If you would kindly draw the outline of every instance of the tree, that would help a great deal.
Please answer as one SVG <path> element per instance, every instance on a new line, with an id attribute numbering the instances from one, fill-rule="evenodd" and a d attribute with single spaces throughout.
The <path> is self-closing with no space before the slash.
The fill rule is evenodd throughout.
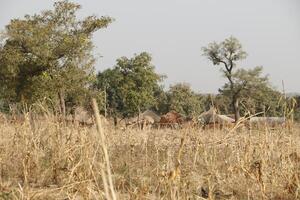
<path id="1" fill-rule="evenodd" d="M 241 76 L 243 72 L 241 71 L 235 74 L 234 75 L 234 70 L 236 67 L 236 62 L 237 62 L 246 58 L 247 54 L 242 48 L 242 46 L 238 40 L 233 37 L 231 37 L 220 43 L 215 42 L 211 43 L 206 47 L 202 48 L 204 57 L 205 56 L 210 60 L 211 60 L 214 65 L 223 65 L 222 72 L 228 80 L 228 84 L 224 87 L 229 88 L 232 108 L 233 108 L 236 122 L 240 117 L 239 102 L 240 94 L 243 90 L 249 83 L 248 81 L 242 82 L 240 83 L 235 80 L 234 76 Z M 238 78 L 237 80 L 242 80 Z"/>
<path id="2" fill-rule="evenodd" d="M 276 110 L 278 102 L 280 98 L 281 94 L 270 87 L 268 76 L 262 76 L 263 67 L 256 67 L 248 70 L 244 69 L 239 69 L 235 71 L 232 75 L 232 80 L 234 83 L 234 87 L 232 87 L 227 83 L 219 90 L 221 94 L 227 97 L 233 97 L 237 98 L 239 102 L 243 104 L 244 108 L 238 108 L 239 113 L 241 110 L 245 114 L 250 111 L 251 115 L 259 112 L 263 112 L 267 115 L 276 116 L 279 114 L 276 112 L 281 110 L 279 109 Z"/>
<path id="3" fill-rule="evenodd" d="M 201 96 L 197 94 L 193 91 L 192 90 L 188 84 L 184 83 L 179 83 L 170 87 L 169 92 L 168 90 L 166 94 L 167 96 L 167 104 L 168 110 L 174 110 L 178 112 L 187 116 L 195 116 L 200 114 L 203 110 L 203 108 L 201 104 Z"/>
<path id="4" fill-rule="evenodd" d="M 118 59 L 116 66 L 111 69 L 108 69 L 102 72 L 99 72 L 97 76 L 97 82 L 96 87 L 100 90 L 106 92 L 107 100 L 107 106 L 110 112 L 115 118 L 118 114 L 124 117 L 132 116 L 144 110 L 154 106 L 157 104 L 157 100 L 155 97 L 156 92 L 160 90 L 160 83 L 164 77 L 160 75 L 155 72 L 155 67 L 151 63 L 152 58 L 148 53 L 144 52 L 137 55 L 130 59 L 126 57 L 122 57 Z"/>
<path id="5" fill-rule="evenodd" d="M 209 110 L 211 106 L 215 107 L 220 113 L 224 113 L 227 114 L 227 115 L 232 113 L 232 109 L 230 105 L 230 101 L 231 103 L 230 97 L 224 95 L 220 93 L 219 94 L 213 95 L 211 94 L 204 99 L 205 107 L 206 109 L 204 110 Z"/>
<path id="6" fill-rule="evenodd" d="M 9 102 L 15 102 L 32 103 L 45 97 L 60 100 L 61 109 L 63 113 L 66 107 L 64 102 L 66 97 L 76 93 L 77 90 L 87 90 L 94 77 L 94 70 L 93 65 L 95 61 L 92 54 L 92 50 L 93 46 L 91 38 L 93 33 L 99 29 L 107 27 L 113 20 L 109 17 L 103 17 L 89 16 L 81 20 L 77 20 L 76 13 L 81 7 L 80 5 L 63 0 L 54 3 L 54 10 L 46 10 L 39 14 L 31 15 L 26 15 L 24 19 L 13 19 L 6 27 L 3 40 L 0 51 L 0 89 L 5 99 Z"/>
<path id="7" fill-rule="evenodd" d="M 296 121 L 300 121 L 300 95 L 297 95 L 294 97 L 296 101 L 295 109 L 294 114 L 295 112 L 294 118 Z"/>

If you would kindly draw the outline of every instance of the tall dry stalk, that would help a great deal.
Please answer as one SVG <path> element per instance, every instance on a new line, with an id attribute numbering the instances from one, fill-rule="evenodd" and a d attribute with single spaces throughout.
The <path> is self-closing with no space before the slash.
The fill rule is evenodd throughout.
<path id="1" fill-rule="evenodd" d="M 46 117 L 36 116 L 29 121 L 29 115 L 25 116 L 25 121 L 7 121 L 0 124 L 0 199 L 16 200 L 21 199 L 41 200 L 68 199 L 114 199 L 113 190 L 117 199 L 127 200 L 152 199 L 219 199 L 230 200 L 245 199 L 292 200 L 299 199 L 300 177 L 300 126 L 296 124 L 292 132 L 282 128 L 266 129 L 262 127 L 250 130 L 238 127 L 243 123 L 231 130 L 210 129 L 206 130 L 198 129 L 153 129 L 141 130 L 137 128 L 122 130 L 114 127 L 112 121 L 109 126 L 100 120 L 97 109 L 95 115 L 97 127 L 80 126 L 69 123 L 63 125 L 58 118 L 50 113 Z"/>
<path id="2" fill-rule="evenodd" d="M 97 100 L 93 98 L 92 101 L 92 105 L 95 117 L 97 128 L 97 130 L 100 136 L 100 140 L 102 149 L 103 150 L 105 163 L 104 164 L 106 168 L 106 172 L 103 170 L 101 170 L 102 177 L 106 195 L 106 198 L 110 200 L 110 199 L 115 200 L 117 199 L 116 196 L 114 189 L 113 181 L 112 179 L 112 175 L 110 167 L 110 162 L 108 152 L 107 150 L 106 139 L 101 122 L 101 118 L 100 118 L 98 106 L 96 101 Z M 107 187 L 107 185 L 109 185 L 110 191 L 111 193 L 109 194 Z M 107 177 L 106 175 L 107 172 Z M 108 183 L 107 181 L 108 178 Z"/>

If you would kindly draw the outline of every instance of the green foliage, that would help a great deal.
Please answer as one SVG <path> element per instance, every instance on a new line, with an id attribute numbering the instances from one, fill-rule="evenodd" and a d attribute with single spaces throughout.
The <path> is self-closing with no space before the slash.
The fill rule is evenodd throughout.
<path id="1" fill-rule="evenodd" d="M 203 55 L 206 57 L 215 65 L 225 64 L 225 65 L 227 69 L 223 70 L 226 75 L 228 70 L 229 71 L 230 71 L 236 66 L 235 62 L 245 59 L 247 56 L 247 52 L 243 51 L 242 46 L 239 41 L 235 38 L 232 36 L 220 43 L 213 42 L 208 45 L 208 47 L 202 47 Z"/>
<path id="2" fill-rule="evenodd" d="M 263 67 L 256 67 L 253 69 L 245 70 L 247 69 L 236 69 L 236 62 L 246 58 L 247 54 L 243 51 L 242 46 L 238 40 L 232 36 L 219 44 L 215 42 L 211 43 L 206 47 L 203 48 L 203 55 L 207 57 L 215 65 L 221 65 L 225 66 L 221 70 L 223 74 L 229 81 L 219 90 L 222 95 L 228 99 L 231 99 L 230 104 L 232 108 L 228 110 L 234 113 L 236 121 L 239 118 L 241 110 L 244 115 L 249 110 L 251 114 L 262 111 L 267 111 L 271 114 L 275 114 L 278 110 L 275 102 L 278 101 L 278 93 L 273 90 L 270 86 L 267 76 L 262 76 Z M 242 102 L 243 107 L 239 106 Z M 271 100 L 270 97 L 274 97 Z"/>
<path id="3" fill-rule="evenodd" d="M 59 91 L 63 91 L 66 97 L 70 99 L 80 99 L 79 95 L 88 93 L 88 88 L 95 77 L 93 68 L 94 60 L 92 53 L 92 33 L 100 29 L 108 26 L 112 19 L 108 17 L 104 17 L 98 18 L 94 16 L 89 16 L 82 20 L 76 19 L 76 13 L 80 9 L 80 5 L 66 1 L 54 2 L 54 10 L 46 10 L 39 14 L 31 15 L 26 15 L 24 19 L 13 19 L 6 27 L 3 40 L 0 51 L 0 87 L 2 98 L 9 102 L 16 102 L 33 103 L 45 97 L 55 100 Z"/>
<path id="4" fill-rule="evenodd" d="M 95 76 L 92 38 L 92 34 L 99 29 L 106 28 L 113 20 L 109 17 L 97 17 L 92 15 L 80 20 L 75 16 L 81 6 L 66 0 L 54 2 L 54 9 L 44 11 L 38 14 L 28 15 L 21 19 L 12 19 L 1 36 L 2 40 L 0 44 L 0 111 L 9 111 L 9 102 L 21 105 L 33 104 L 39 102 L 50 102 L 51 106 L 55 107 L 61 95 L 66 103 L 67 107 L 71 108 L 76 105 L 88 106 L 90 96 L 97 98 L 102 111 L 107 110 L 110 115 L 128 117 L 150 108 L 162 114 L 174 110 L 188 116 L 198 115 L 212 105 L 218 108 L 221 113 L 234 113 L 237 119 L 240 114 L 263 112 L 269 116 L 278 116 L 294 114 L 295 119 L 300 119 L 299 97 L 282 99 L 282 95 L 271 87 L 268 81 L 268 77 L 262 75 L 262 66 L 247 70 L 237 68 L 237 62 L 246 58 L 247 54 L 243 49 L 241 44 L 236 38 L 231 37 L 219 43 L 213 42 L 202 48 L 203 54 L 215 65 L 222 65 L 221 72 L 229 81 L 219 90 L 221 94 L 205 96 L 195 93 L 188 84 L 174 84 L 166 93 L 160 84 L 164 77 L 155 72 L 155 68 L 151 63 L 152 58 L 148 53 L 144 52 L 134 56 L 133 58 L 121 57 L 113 68 L 100 72 Z"/>
<path id="5" fill-rule="evenodd" d="M 298 95 L 299 96 L 295 96 L 294 98 L 296 101 L 295 107 L 294 118 L 296 121 L 300 121 L 300 96 Z"/>
<path id="6" fill-rule="evenodd" d="M 216 108 L 220 113 L 227 114 L 232 114 L 231 102 L 230 98 L 221 94 L 213 95 L 215 94 L 210 94 L 208 95 L 204 95 L 202 98 L 202 102 L 204 110 L 209 110 L 212 106 Z"/>
<path id="7" fill-rule="evenodd" d="M 151 63 L 151 57 L 148 53 L 144 52 L 130 59 L 124 57 L 117 59 L 117 63 L 115 67 L 111 69 L 108 69 L 102 72 L 98 73 L 97 78 L 97 88 L 107 93 L 107 101 L 109 113 L 114 116 L 118 114 L 122 115 L 123 117 L 127 116 L 131 116 L 136 114 L 141 111 L 157 105 L 157 100 L 154 95 L 161 89 L 159 83 L 163 80 L 163 76 L 160 75 L 155 72 L 155 67 Z"/>
<path id="8" fill-rule="evenodd" d="M 168 90 L 166 94 L 167 98 L 167 104 L 168 110 L 174 110 L 178 112 L 187 116 L 196 116 L 203 112 L 202 99 L 200 95 L 198 95 L 193 91 L 192 90 L 188 84 L 183 83 L 179 83 L 170 87 L 169 92 Z"/>
<path id="9" fill-rule="evenodd" d="M 263 67 L 256 67 L 248 70 L 244 69 L 239 69 L 235 71 L 232 75 L 232 80 L 234 83 L 233 88 L 228 82 L 219 90 L 221 94 L 231 99 L 234 96 L 239 99 L 239 101 L 243 104 L 242 113 L 244 114 L 249 111 L 252 115 L 258 112 L 267 112 L 271 115 L 278 115 L 276 108 L 278 107 L 278 102 L 281 94 L 277 92 L 271 88 L 267 76 L 262 76 Z"/>

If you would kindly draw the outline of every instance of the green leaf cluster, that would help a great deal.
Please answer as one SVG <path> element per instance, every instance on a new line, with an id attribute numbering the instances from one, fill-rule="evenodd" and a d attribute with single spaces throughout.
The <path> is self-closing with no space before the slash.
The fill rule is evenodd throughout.
<path id="1" fill-rule="evenodd" d="M 184 115 L 189 116 L 198 116 L 201 112 L 205 111 L 203 109 L 202 100 L 202 96 L 194 92 L 191 88 L 189 84 L 185 83 L 179 83 L 171 86 L 170 85 L 170 89 L 166 92 L 167 99 L 167 103 L 166 103 L 168 110 L 174 110 Z"/>
<path id="2" fill-rule="evenodd" d="M 109 17 L 104 17 L 88 16 L 80 21 L 76 15 L 81 6 L 77 4 L 65 0 L 54 3 L 54 9 L 44 11 L 39 14 L 31 15 L 27 15 L 22 19 L 14 19 L 6 26 L 3 37 L 0 50 L 0 87 L 2 98 L 11 103 L 20 102 L 31 104 L 45 97 L 52 99 L 57 99 L 57 93 L 62 90 L 66 97 L 70 99 L 76 99 L 83 94 L 88 93 L 88 88 L 95 78 L 94 69 L 94 59 L 92 53 L 93 46 L 92 41 L 92 34 L 98 30 L 107 27 L 113 20 Z"/>
<path id="3" fill-rule="evenodd" d="M 155 72 L 155 67 L 151 63 L 152 58 L 149 53 L 143 52 L 131 58 L 123 57 L 117 59 L 117 63 L 112 69 L 108 69 L 98 73 L 97 78 L 97 82 L 96 86 L 100 91 L 105 91 L 107 95 L 107 107 L 110 114 L 115 116 L 120 115 L 124 117 L 136 115 L 138 113 L 152 107 L 155 107 L 157 104 L 156 94 L 161 88 L 160 84 L 164 77 L 165 76 L 160 75 Z"/>

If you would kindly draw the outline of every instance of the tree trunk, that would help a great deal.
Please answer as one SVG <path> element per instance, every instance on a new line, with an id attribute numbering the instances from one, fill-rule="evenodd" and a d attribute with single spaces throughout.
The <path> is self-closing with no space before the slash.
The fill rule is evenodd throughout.
<path id="1" fill-rule="evenodd" d="M 63 118 L 65 117 L 66 113 L 66 109 L 65 105 L 64 94 L 63 90 L 60 90 L 58 94 L 59 95 L 60 105 L 60 111 Z"/>
<path id="2" fill-rule="evenodd" d="M 116 127 L 118 124 L 118 120 L 116 116 L 114 115 L 113 119 L 114 121 L 114 126 Z"/>
<path id="3" fill-rule="evenodd" d="M 237 122 L 239 120 L 240 116 L 239 103 L 239 99 L 237 97 L 233 97 L 233 103 L 232 101 L 233 107 L 235 118 L 235 122 Z"/>

